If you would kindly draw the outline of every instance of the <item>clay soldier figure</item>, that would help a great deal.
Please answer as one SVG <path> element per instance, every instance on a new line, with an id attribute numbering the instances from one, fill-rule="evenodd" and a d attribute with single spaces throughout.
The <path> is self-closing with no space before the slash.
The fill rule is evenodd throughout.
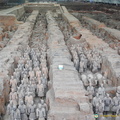
<path id="1" fill-rule="evenodd" d="M 114 120 L 120 120 L 120 103 L 119 106 L 117 108 L 116 115 L 116 119 Z"/>
<path id="2" fill-rule="evenodd" d="M 97 104 L 99 108 L 99 104 L 98 104 L 100 100 L 99 94 L 97 93 L 95 97 L 93 99 L 92 103 L 93 107 L 93 111 L 96 112 L 96 110 Z M 98 111 L 97 110 L 97 112 L 98 112 Z"/>
<path id="3" fill-rule="evenodd" d="M 47 85 L 47 79 L 45 75 L 43 73 L 43 76 L 41 78 L 42 83 L 43 83 L 45 91 L 46 93 Z"/>
<path id="4" fill-rule="evenodd" d="M 26 96 L 25 97 L 25 102 L 28 107 L 32 102 L 33 104 L 33 96 L 28 92 Z"/>
<path id="5" fill-rule="evenodd" d="M 117 108 L 116 115 L 118 115 L 120 119 L 120 103 L 119 106 Z"/>
<path id="6" fill-rule="evenodd" d="M 102 99 L 103 97 L 104 99 L 105 93 L 105 87 L 104 89 L 103 84 L 100 85 L 102 86 L 98 88 L 98 93 Z"/>
<path id="7" fill-rule="evenodd" d="M 106 94 L 106 97 L 104 99 L 104 103 L 105 105 L 104 110 L 106 113 L 107 114 L 111 109 L 112 104 L 112 100 L 109 95 L 110 94 Z"/>
<path id="8" fill-rule="evenodd" d="M 46 66 L 42 67 L 42 74 L 44 74 L 47 79 L 48 77 L 48 70 Z"/>
<path id="9" fill-rule="evenodd" d="M 39 61 L 37 60 L 36 59 L 33 63 L 34 68 L 38 66 L 39 66 Z"/>
<path id="10" fill-rule="evenodd" d="M 89 84 L 87 78 L 88 77 L 84 74 L 82 74 L 81 77 L 83 83 L 86 88 Z"/>
<path id="11" fill-rule="evenodd" d="M 94 84 L 93 82 L 94 85 L 92 86 L 98 86 L 98 81 L 96 75 L 93 76 Z"/>
<path id="12" fill-rule="evenodd" d="M 18 93 L 18 102 L 20 105 L 20 102 L 24 100 L 25 94 L 24 90 L 22 88 Z"/>
<path id="13" fill-rule="evenodd" d="M 105 105 L 104 106 L 104 101 L 100 99 L 99 104 L 98 112 L 99 116 L 99 119 L 103 118 L 100 116 L 103 116 L 104 109 Z"/>
<path id="14" fill-rule="evenodd" d="M 13 78 L 15 77 L 11 76 L 10 83 L 11 88 L 13 88 L 16 92 L 17 88 L 17 80 Z"/>
<path id="15" fill-rule="evenodd" d="M 90 84 L 87 88 L 89 98 L 90 102 L 92 101 L 94 93 L 94 88 L 91 84 L 90 82 Z"/>
<path id="16" fill-rule="evenodd" d="M 35 74 L 33 70 L 32 69 L 31 67 L 29 73 L 30 79 L 31 79 L 35 77 Z"/>
<path id="17" fill-rule="evenodd" d="M 20 73 L 18 69 L 15 69 L 15 72 L 13 74 L 15 78 L 16 79 L 18 84 L 20 83 Z"/>
<path id="18" fill-rule="evenodd" d="M 44 97 L 44 86 L 40 81 L 39 84 L 37 86 L 37 93 L 40 98 L 43 97 Z"/>
<path id="19" fill-rule="evenodd" d="M 118 106 L 119 106 L 120 102 L 119 98 L 119 94 L 117 92 L 116 95 L 113 99 L 112 102 L 113 107 L 112 105 L 112 108 L 113 114 L 116 114 Z"/>
<path id="20" fill-rule="evenodd" d="M 23 82 L 23 84 L 28 84 L 28 80 L 29 82 L 27 75 L 24 75 Z"/>
<path id="21" fill-rule="evenodd" d="M 30 69 L 31 67 L 32 69 L 32 60 L 28 60 L 27 63 Z"/>
<path id="22" fill-rule="evenodd" d="M 47 66 L 46 61 L 46 59 L 42 59 L 44 60 L 41 60 L 41 63 L 39 67 L 40 67 L 41 71 L 42 72 L 42 68 L 43 70 L 44 66 Z M 42 74 L 43 74 L 44 73 L 42 73 Z"/>
<path id="23" fill-rule="evenodd" d="M 27 77 L 28 73 L 27 69 L 23 68 L 22 72 L 21 73 L 21 77 L 22 81 L 25 75 L 26 75 Z"/>
<path id="24" fill-rule="evenodd" d="M 93 60 L 93 66 L 92 71 L 93 73 L 98 72 L 98 65 L 97 61 Z"/>
<path id="25" fill-rule="evenodd" d="M 27 113 L 27 108 L 25 104 L 24 105 L 23 101 L 21 101 L 19 107 L 18 105 L 18 110 L 19 108 L 21 116 L 21 120 L 28 120 Z"/>
<path id="26" fill-rule="evenodd" d="M 13 104 L 17 105 L 18 97 L 17 92 L 13 91 L 15 90 L 13 88 L 12 91 L 10 93 L 10 101 L 13 101 Z"/>
<path id="27" fill-rule="evenodd" d="M 37 85 L 30 82 L 29 89 L 31 93 L 32 96 L 35 97 L 36 86 Z"/>
<path id="28" fill-rule="evenodd" d="M 84 59 L 84 72 L 85 70 L 86 72 L 87 68 L 88 61 L 86 57 Z"/>
<path id="29" fill-rule="evenodd" d="M 41 104 L 43 108 L 44 106 L 46 113 L 48 112 L 48 108 L 46 102 L 45 104 L 44 100 L 41 99 Z"/>
<path id="30" fill-rule="evenodd" d="M 16 108 L 18 107 L 14 106 L 13 107 L 11 111 L 10 118 L 10 120 L 15 120 Z"/>
<path id="31" fill-rule="evenodd" d="M 102 82 L 103 78 L 102 74 L 98 73 L 95 74 L 95 75 L 99 83 L 99 85 L 101 85 L 103 81 Z"/>
<path id="32" fill-rule="evenodd" d="M 92 86 L 93 84 L 93 76 L 90 72 L 90 74 L 88 74 L 87 78 L 89 82 L 90 85 L 90 82 Z"/>
<path id="33" fill-rule="evenodd" d="M 42 82 L 41 79 L 41 77 L 38 77 L 37 79 L 37 83 Z"/>
<path id="34" fill-rule="evenodd" d="M 38 104 L 38 108 L 36 110 L 36 115 L 38 119 L 39 120 L 45 120 L 44 115 L 43 117 L 44 114 L 43 113 L 44 111 L 42 109 L 42 105 L 40 104 Z"/>
<path id="35" fill-rule="evenodd" d="M 35 120 L 36 118 L 36 106 L 33 101 L 32 102 L 29 107 L 28 110 L 29 114 L 30 112 L 29 119 L 30 120 Z"/>
<path id="36" fill-rule="evenodd" d="M 47 116 L 46 111 L 44 106 L 42 106 L 41 111 L 43 115 L 44 118 L 48 117 Z"/>
<path id="37" fill-rule="evenodd" d="M 39 68 L 40 67 L 37 67 L 36 76 L 37 78 L 41 77 L 41 72 Z"/>
<path id="38" fill-rule="evenodd" d="M 11 100 L 7 107 L 7 114 L 10 115 L 13 108 L 13 102 Z"/>
<path id="39" fill-rule="evenodd" d="M 14 120 L 22 120 L 21 117 L 20 110 L 17 108 L 16 108 L 14 116 Z"/>
<path id="40" fill-rule="evenodd" d="M 23 90 L 21 91 L 25 92 L 26 90 L 27 85 L 23 83 L 25 82 L 22 80 L 21 79 L 21 83 L 19 87 L 19 91 Z"/>
<path id="41" fill-rule="evenodd" d="M 80 63 L 79 73 L 83 73 L 84 71 L 84 64 L 85 66 L 84 60 L 81 60 Z"/>

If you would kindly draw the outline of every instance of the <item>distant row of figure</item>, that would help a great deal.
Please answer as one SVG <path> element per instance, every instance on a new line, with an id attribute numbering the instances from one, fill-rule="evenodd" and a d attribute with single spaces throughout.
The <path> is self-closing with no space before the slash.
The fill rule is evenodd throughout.
<path id="1" fill-rule="evenodd" d="M 44 99 L 46 91 L 47 91 L 48 75 L 48 71 L 46 57 L 46 46 L 43 44 L 40 50 L 38 49 L 30 49 L 29 45 L 26 50 L 25 48 L 23 55 L 18 62 L 17 68 L 15 70 L 13 74 L 13 76 L 11 76 L 10 83 L 11 90 L 10 95 L 10 99 L 9 97 L 10 102 L 7 107 L 7 112 L 9 116 L 10 114 L 10 120 L 37 120 L 35 119 L 39 118 L 39 120 L 45 120 L 46 116 L 47 118 L 47 113 L 48 109 L 46 104 L 43 99 Z"/>
<path id="2" fill-rule="evenodd" d="M 96 48 L 92 49 L 88 49 L 87 46 L 82 47 L 81 45 L 77 45 L 77 46 L 72 45 L 70 48 L 70 52 L 71 52 L 75 68 L 77 68 L 75 69 L 79 71 L 79 73 L 87 72 L 85 71 L 88 70 L 88 69 L 92 71 L 94 73 L 98 72 L 101 68 L 102 60 L 102 58 L 100 54 L 97 50 Z"/>

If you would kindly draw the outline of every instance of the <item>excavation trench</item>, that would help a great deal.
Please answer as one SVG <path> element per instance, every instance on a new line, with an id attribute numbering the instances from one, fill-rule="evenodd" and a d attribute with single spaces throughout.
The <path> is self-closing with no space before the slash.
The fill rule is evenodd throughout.
<path id="1" fill-rule="evenodd" d="M 28 45 L 21 49 L 21 55 L 18 59 L 18 60 L 14 62 L 14 66 L 13 71 L 10 75 L 10 77 L 9 81 L 10 87 L 9 102 L 7 106 L 6 107 L 6 113 L 3 117 L 4 120 L 11 120 L 20 119 L 20 115 L 22 117 L 21 120 L 34 119 L 39 119 L 46 120 L 47 118 L 47 114 L 48 108 L 45 102 L 46 98 L 46 93 L 48 89 L 48 79 L 47 51 L 47 47 L 46 45 L 47 39 L 46 35 L 47 27 L 45 15 L 40 13 L 37 17 L 37 21 L 36 22 L 33 30 L 32 31 L 32 35 L 28 44 Z"/>
<path id="2" fill-rule="evenodd" d="M 96 13 L 84 12 L 85 13 L 79 12 L 81 13 L 77 12 L 76 13 L 72 13 L 73 15 L 79 19 L 82 24 L 82 26 L 88 29 L 95 35 L 98 37 L 103 39 L 111 48 L 116 50 L 118 53 L 119 55 L 120 53 L 119 54 L 120 48 L 120 30 L 119 32 L 120 28 L 120 21 L 118 20 L 114 20 L 114 16 L 110 16 L 109 14 L 106 14 L 102 12 L 98 13 L 100 12 Z"/>
<path id="3" fill-rule="evenodd" d="M 90 47 L 88 43 L 83 39 L 79 38 L 79 33 L 78 35 L 73 32 L 73 30 L 70 25 L 64 18 L 61 17 L 57 18 L 56 19 L 56 20 L 64 36 L 66 43 L 67 46 L 72 57 L 71 59 L 74 64 L 75 69 L 78 71 L 79 76 L 83 83 L 85 88 L 86 89 L 88 93 L 87 94 L 89 98 L 89 100 L 93 107 L 94 114 L 98 114 L 100 120 L 103 119 L 107 119 L 102 116 L 107 115 L 112 115 L 108 117 L 108 119 L 113 120 L 115 119 L 114 115 L 115 114 L 109 105 L 107 107 L 107 103 L 105 104 L 103 103 L 108 102 L 112 105 L 112 100 L 118 93 L 117 88 L 115 87 L 110 86 L 109 83 L 111 81 L 106 72 L 102 70 L 102 66 L 104 66 L 103 59 L 101 53 L 100 51 L 99 53 L 99 49 L 92 47 Z M 96 98 L 100 99 L 102 102 L 97 101 L 97 104 L 102 105 L 104 106 L 102 108 L 101 106 L 101 111 L 97 110 L 100 108 L 95 106 L 95 100 Z M 110 96 L 111 97 L 106 97 L 106 96 Z M 107 108 L 108 110 L 105 109 Z"/>

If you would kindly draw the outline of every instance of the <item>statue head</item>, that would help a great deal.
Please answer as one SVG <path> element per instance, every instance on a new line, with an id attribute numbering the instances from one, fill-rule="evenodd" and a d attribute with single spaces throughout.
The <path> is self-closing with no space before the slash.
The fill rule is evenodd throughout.
<path id="1" fill-rule="evenodd" d="M 25 103 L 22 101 L 20 101 L 20 104 L 23 105 Z"/>
<path id="2" fill-rule="evenodd" d="M 99 95 L 100 94 L 96 93 L 96 97 L 99 97 Z"/>
<path id="3" fill-rule="evenodd" d="M 101 87 L 104 87 L 103 83 L 102 85 L 101 83 Z"/>
<path id="4" fill-rule="evenodd" d="M 44 104 L 44 100 L 41 99 L 41 104 Z"/>
<path id="5" fill-rule="evenodd" d="M 111 96 L 107 93 L 106 96 L 109 97 Z"/>

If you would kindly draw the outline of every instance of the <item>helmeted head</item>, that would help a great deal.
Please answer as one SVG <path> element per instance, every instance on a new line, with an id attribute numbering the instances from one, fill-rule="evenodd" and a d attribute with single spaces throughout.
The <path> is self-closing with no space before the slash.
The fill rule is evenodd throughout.
<path id="1" fill-rule="evenodd" d="M 41 104 L 44 104 L 44 100 L 41 99 Z"/>
<path id="2" fill-rule="evenodd" d="M 110 96 L 107 92 L 106 96 L 109 97 Z"/>
<path id="3" fill-rule="evenodd" d="M 119 97 L 119 94 L 117 93 L 116 92 L 116 96 Z"/>
<path id="4" fill-rule="evenodd" d="M 14 78 L 14 76 L 11 76 L 12 81 Z"/>
<path id="5" fill-rule="evenodd" d="M 101 83 L 101 87 L 104 87 L 103 83 L 102 85 Z"/>
<path id="6" fill-rule="evenodd" d="M 22 101 L 20 101 L 20 104 L 23 105 L 25 103 Z"/>
<path id="7" fill-rule="evenodd" d="M 99 97 L 99 95 L 100 94 L 96 93 L 96 97 Z"/>

